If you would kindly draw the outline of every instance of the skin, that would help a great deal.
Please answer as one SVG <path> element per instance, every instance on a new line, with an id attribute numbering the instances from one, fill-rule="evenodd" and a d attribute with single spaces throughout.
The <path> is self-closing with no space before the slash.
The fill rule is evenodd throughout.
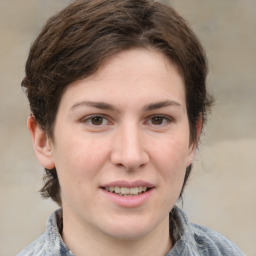
<path id="1" fill-rule="evenodd" d="M 191 164 L 194 154 L 196 145 L 190 143 L 188 116 L 186 109 L 185 92 L 183 79 L 175 65 L 170 62 L 159 52 L 153 50 L 137 48 L 119 53 L 109 58 L 96 73 L 85 79 L 77 81 L 69 85 L 62 96 L 56 118 L 53 133 L 53 138 L 49 138 L 40 128 L 32 116 L 28 120 L 28 126 L 33 140 L 35 152 L 42 166 L 49 169 L 56 167 L 62 191 L 63 215 L 64 226 L 62 235 L 65 242 L 75 255 L 103 255 L 107 250 L 109 255 L 165 255 L 173 245 L 169 235 L 169 214 L 180 194 L 187 166 Z M 146 182 L 153 184 L 150 193 L 146 200 L 138 205 L 121 205 L 112 200 L 101 187 L 115 181 L 136 182 Z"/>

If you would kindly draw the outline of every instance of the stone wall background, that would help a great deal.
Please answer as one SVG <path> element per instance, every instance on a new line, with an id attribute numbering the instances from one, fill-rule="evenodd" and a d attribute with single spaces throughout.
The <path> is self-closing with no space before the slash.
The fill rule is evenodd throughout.
<path id="1" fill-rule="evenodd" d="M 215 95 L 217 102 L 206 129 L 195 162 L 195 167 L 186 190 L 183 205 L 191 220 L 199 224 L 209 226 L 233 240 L 249 256 L 256 256 L 256 163 L 255 159 L 256 147 L 256 17 L 256 0 L 188 0 L 172 0 L 172 4 L 189 22 L 200 38 L 206 50 L 209 59 L 210 73 L 208 79 L 209 88 Z M 44 229 L 45 222 L 50 213 L 58 207 L 48 200 L 42 200 L 38 192 L 41 186 L 42 169 L 35 159 L 30 138 L 26 126 L 26 120 L 29 113 L 28 104 L 25 96 L 20 87 L 20 83 L 24 74 L 24 66 L 30 45 L 46 19 L 67 4 L 71 0 L 0 0 L 0 163 L 0 256 L 10 256 L 15 254 L 39 235 Z"/>

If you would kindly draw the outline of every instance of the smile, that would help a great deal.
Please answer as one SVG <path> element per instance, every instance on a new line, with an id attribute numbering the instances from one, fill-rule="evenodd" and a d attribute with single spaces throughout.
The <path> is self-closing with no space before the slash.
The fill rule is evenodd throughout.
<path id="1" fill-rule="evenodd" d="M 131 187 L 132 188 L 124 187 L 115 186 L 111 186 L 109 187 L 105 187 L 104 189 L 112 193 L 114 193 L 121 196 L 135 196 L 143 193 L 147 191 L 147 190 L 151 188 L 149 188 L 145 186 Z"/>
<path id="2" fill-rule="evenodd" d="M 106 198 L 116 205 L 120 207 L 129 208 L 139 207 L 143 205 L 151 198 L 154 193 L 155 189 L 154 185 L 148 182 L 141 180 L 134 181 L 130 182 L 122 180 L 111 182 L 107 184 L 102 184 L 102 186 L 100 186 L 102 192 L 105 197 Z"/>

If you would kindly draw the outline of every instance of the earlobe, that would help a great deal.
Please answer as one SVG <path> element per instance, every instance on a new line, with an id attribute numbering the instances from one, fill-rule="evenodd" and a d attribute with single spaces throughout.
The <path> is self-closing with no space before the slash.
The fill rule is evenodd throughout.
<path id="1" fill-rule="evenodd" d="M 52 142 L 46 133 L 44 132 L 36 121 L 34 116 L 32 115 L 28 117 L 27 124 L 32 139 L 34 150 L 38 160 L 43 167 L 48 169 L 52 169 L 55 167 L 52 154 Z"/>

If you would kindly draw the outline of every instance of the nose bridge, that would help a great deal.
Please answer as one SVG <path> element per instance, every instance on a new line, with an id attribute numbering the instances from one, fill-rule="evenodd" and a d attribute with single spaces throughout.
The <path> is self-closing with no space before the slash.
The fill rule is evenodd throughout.
<path id="1" fill-rule="evenodd" d="M 148 156 L 145 150 L 143 143 L 142 133 L 139 126 L 136 122 L 128 122 L 125 124 L 120 126 L 114 137 L 112 154 L 111 158 L 113 163 L 119 165 L 125 166 L 128 169 L 132 169 L 137 168 L 145 164 L 148 160 Z"/>

